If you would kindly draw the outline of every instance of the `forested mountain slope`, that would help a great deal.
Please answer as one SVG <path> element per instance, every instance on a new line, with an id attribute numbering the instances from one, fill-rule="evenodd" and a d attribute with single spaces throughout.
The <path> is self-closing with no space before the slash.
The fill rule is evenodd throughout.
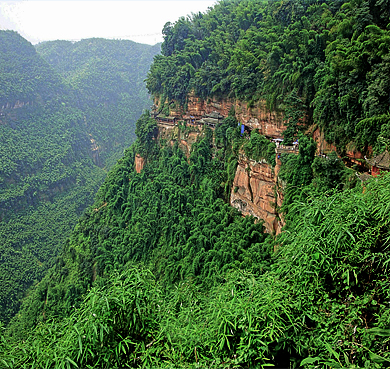
<path id="1" fill-rule="evenodd" d="M 31 104 L 39 99 L 45 102 L 64 92 L 61 83 L 61 79 L 46 63 L 42 63 L 42 59 L 37 55 L 33 46 L 14 31 L 1 31 L 1 46 L 0 62 L 1 72 L 0 76 L 1 80 L 1 85 L 0 105 L 3 110 L 7 104 L 11 107 L 19 106 L 23 103 L 31 102 Z"/>
<path id="2" fill-rule="evenodd" d="M 91 202 L 94 194 L 104 177 L 104 172 L 93 164 L 90 156 L 90 142 L 83 126 L 83 116 L 80 110 L 73 106 L 66 86 L 62 83 L 61 78 L 37 53 L 32 45 L 15 32 L 0 31 L 1 58 L 0 111 L 0 243 L 1 253 L 0 276 L 0 303 L 1 309 L 0 320 L 7 321 L 16 311 L 27 287 L 42 277 L 47 268 L 53 264 L 53 258 L 82 210 Z"/>
<path id="3" fill-rule="evenodd" d="M 12 368 L 107 368 L 139 367 L 152 368 L 339 368 L 387 368 L 390 362 L 390 284 L 388 276 L 390 229 L 390 174 L 384 174 L 362 182 L 353 168 L 347 168 L 337 154 L 316 155 L 317 147 L 306 125 L 318 124 L 341 154 L 350 142 L 365 152 L 370 145 L 379 152 L 388 146 L 388 86 L 382 83 L 388 55 L 388 1 L 233 1 L 220 1 L 209 11 L 164 27 L 163 55 L 156 56 L 148 76 L 149 90 L 164 103 L 181 103 L 184 109 L 189 92 L 194 91 L 200 96 L 233 96 L 246 100 L 266 99 L 270 108 L 283 110 L 287 122 L 286 141 L 299 138 L 299 151 L 276 156 L 274 144 L 254 130 L 249 134 L 241 131 L 233 111 L 212 129 L 179 122 L 171 124 L 185 136 L 195 132 L 198 137 L 187 157 L 179 148 L 178 135 L 161 139 L 161 128 L 147 111 L 136 123 L 137 139 L 107 176 L 97 195 L 95 203 L 83 214 L 52 268 L 32 290 L 0 339 L 0 355 L 5 366 Z M 275 168 L 276 157 L 282 164 L 277 176 L 283 190 L 284 201 L 279 211 L 286 223 L 280 235 L 264 234 L 261 220 L 243 216 L 228 203 L 237 162 L 242 155 Z M 135 155 L 141 155 L 145 165 L 139 174 L 135 170 Z"/>
<path id="4" fill-rule="evenodd" d="M 178 146 L 160 146 L 154 137 L 155 121 L 145 113 L 137 123 L 137 134 L 147 140 L 136 142 L 114 168 L 99 191 L 96 202 L 82 217 L 57 262 L 26 300 L 20 313 L 12 321 L 0 347 L 5 363 L 11 367 L 48 366 L 101 367 L 199 367 L 203 368 L 264 367 L 270 363 L 278 367 L 360 367 L 385 368 L 390 360 L 388 318 L 389 282 L 387 276 L 389 229 L 389 175 L 377 178 L 361 188 L 330 190 L 333 179 L 337 187 L 347 183 L 343 179 L 343 167 L 314 156 L 313 143 L 308 139 L 302 139 L 299 156 L 288 158 L 283 178 L 298 188 L 299 199 L 290 199 L 288 206 L 288 223 L 283 233 L 276 238 L 263 234 L 261 222 L 256 224 L 253 217 L 244 217 L 223 201 L 225 184 L 229 176 L 229 158 L 237 156 L 236 149 L 243 140 L 235 119 L 229 118 L 221 126 L 218 135 L 226 144 L 217 151 L 211 144 L 213 132 L 207 128 L 201 133 L 188 162 Z M 148 161 L 140 174 L 134 171 L 134 156 L 141 150 Z M 302 183 L 297 183 L 297 173 Z"/>
<path id="5" fill-rule="evenodd" d="M 0 233 L 1 256 L 0 271 L 0 321 L 7 322 L 17 310 L 26 288 L 43 276 L 45 271 L 53 264 L 55 256 L 84 209 L 91 204 L 94 196 L 105 175 L 100 166 L 113 164 L 117 155 L 133 141 L 136 117 L 150 104 L 145 88 L 142 83 L 152 56 L 160 48 L 132 43 L 127 47 L 121 47 L 124 56 L 118 61 L 114 49 L 105 50 L 105 59 L 99 57 L 99 51 L 104 45 L 104 40 L 90 40 L 87 44 L 96 43 L 87 60 L 82 62 L 75 85 L 66 81 L 38 54 L 32 45 L 15 32 L 0 31 L 0 42 Z M 103 64 L 112 72 L 105 75 L 102 70 Z M 137 58 L 139 50 L 148 50 Z M 107 90 L 113 85 L 116 93 Z M 99 84 L 99 76 L 106 78 Z M 131 53 L 133 60 L 126 60 Z M 121 77 L 124 83 L 117 83 Z"/>
<path id="6" fill-rule="evenodd" d="M 123 150 L 129 146 L 135 138 L 135 123 L 143 110 L 149 108 L 151 103 L 145 87 L 144 81 L 154 56 L 160 52 L 160 43 L 153 46 L 140 44 L 127 40 L 108 40 L 95 38 L 83 40 L 75 43 L 67 41 L 55 41 L 47 42 L 36 45 L 37 52 L 63 77 L 65 83 L 72 91 L 76 106 L 83 110 L 86 129 L 96 143 L 98 152 L 95 156 L 95 162 L 100 166 L 110 167 L 123 155 Z"/>
<path id="7" fill-rule="evenodd" d="M 157 56 L 148 75 L 147 86 L 151 94 L 159 96 L 162 101 L 173 100 L 185 105 L 190 92 L 206 99 L 211 96 L 237 98 L 248 102 L 250 107 L 258 100 L 266 100 L 269 109 L 283 111 L 288 122 L 285 134 L 286 142 L 291 142 L 295 134 L 314 124 L 322 129 L 327 142 L 335 145 L 340 153 L 345 153 L 348 144 L 357 149 L 366 152 L 370 146 L 383 151 L 383 139 L 389 140 L 389 69 L 390 47 L 389 13 L 390 3 L 386 0 L 356 0 L 348 1 L 334 0 L 306 1 L 267 1 L 257 0 L 231 1 L 227 0 L 219 3 L 206 14 L 198 14 L 178 20 L 175 24 L 167 24 L 163 30 L 165 40 L 162 46 L 162 55 Z"/>

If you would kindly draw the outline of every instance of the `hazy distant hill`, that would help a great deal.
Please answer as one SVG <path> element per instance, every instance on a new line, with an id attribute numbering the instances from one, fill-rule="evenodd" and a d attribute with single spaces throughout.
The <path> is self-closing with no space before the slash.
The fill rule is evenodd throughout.
<path id="1" fill-rule="evenodd" d="M 96 38 L 83 40 L 76 43 L 66 41 L 55 41 L 42 43 L 36 46 L 37 50 L 49 64 L 55 68 L 62 76 L 67 86 L 72 89 L 77 106 L 81 108 L 85 114 L 85 121 L 87 129 L 99 147 L 99 159 L 96 163 L 101 166 L 110 166 L 122 156 L 124 148 L 130 145 L 135 137 L 134 132 L 135 122 L 144 109 L 149 108 L 151 103 L 144 84 L 148 69 L 155 55 L 160 52 L 160 44 L 153 46 L 140 44 L 127 40 L 110 40 Z"/>
<path id="2" fill-rule="evenodd" d="M 55 45 L 67 44 L 79 51 L 71 53 L 77 62 L 73 65 L 64 58 L 64 62 L 73 72 L 67 74 L 55 65 L 50 66 L 31 44 L 14 31 L 0 31 L 0 262 L 0 321 L 7 322 L 18 308 L 20 299 L 31 284 L 42 277 L 47 268 L 53 264 L 55 256 L 81 213 L 92 201 L 97 189 L 104 179 L 105 172 L 99 167 L 115 162 L 115 153 L 121 154 L 124 148 L 132 142 L 135 128 L 135 120 L 142 110 L 150 105 L 143 83 L 153 50 L 158 51 L 159 47 L 101 40 L 88 40 L 75 44 L 59 41 L 38 46 L 44 55 L 55 55 L 55 50 L 68 50 Z M 82 44 L 89 50 L 83 57 Z"/>
<path id="3" fill-rule="evenodd" d="M 39 100 L 45 102 L 53 98 L 63 87 L 60 76 L 54 72 L 48 64 L 43 62 L 42 58 L 37 54 L 33 46 L 16 32 L 12 31 L 0 31 L 0 108 L 4 109 L 6 104 L 15 105 L 17 101 L 24 102 L 31 102 Z"/>

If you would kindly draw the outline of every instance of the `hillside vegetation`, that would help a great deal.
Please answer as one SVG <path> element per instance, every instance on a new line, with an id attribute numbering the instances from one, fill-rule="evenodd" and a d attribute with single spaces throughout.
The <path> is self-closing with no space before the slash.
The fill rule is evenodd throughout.
<path id="1" fill-rule="evenodd" d="M 269 108 L 285 112 L 288 127 L 285 133 L 286 141 L 291 141 L 294 134 L 312 124 L 318 125 L 324 132 L 327 142 L 335 144 L 340 153 L 345 152 L 347 144 L 352 143 L 354 148 L 364 152 L 372 145 L 377 150 L 383 150 L 384 140 L 389 140 L 389 57 L 390 53 L 389 4 L 387 0 L 361 0 L 343 1 L 339 0 L 277 1 L 250 0 L 238 1 L 220 1 L 208 14 L 194 14 L 190 17 L 180 19 L 174 24 L 167 23 L 163 30 L 165 40 L 162 46 L 162 55 L 157 56 L 148 74 L 147 87 L 152 94 L 185 104 L 189 92 L 194 91 L 196 95 L 205 98 L 212 96 L 237 98 L 253 104 L 258 99 L 266 100 Z"/>
<path id="2" fill-rule="evenodd" d="M 66 82 L 36 51 L 32 45 L 15 32 L 0 31 L 0 241 L 1 256 L 0 271 L 0 321 L 7 322 L 15 314 L 27 288 L 35 281 L 40 280 L 48 268 L 52 266 L 58 251 L 85 208 L 92 203 L 95 194 L 106 174 L 100 167 L 113 165 L 115 159 L 134 138 L 135 121 L 143 109 L 150 105 L 142 80 L 146 75 L 147 66 L 157 48 L 133 43 L 120 45 L 121 55 L 146 53 L 125 61 L 117 57 L 118 46 L 106 48 L 104 61 L 106 65 L 115 64 L 117 68 L 106 74 L 100 69 L 88 65 L 102 63 L 97 50 L 100 44 L 111 43 L 105 40 L 91 40 L 88 44 L 95 44 L 88 57 L 81 65 L 86 82 L 79 75 L 77 86 Z M 103 73 L 106 85 L 113 85 L 115 79 L 121 78 L 125 81 L 116 87 L 116 92 L 103 94 L 103 86 L 97 83 Z M 50 43 L 38 46 L 49 53 Z M 75 63 L 66 60 L 67 67 L 76 69 Z M 110 104 L 105 108 L 100 107 L 110 97 Z M 93 140 L 98 149 L 93 151 Z M 61 60 L 65 55 L 61 54 L 56 57 Z"/>
<path id="3" fill-rule="evenodd" d="M 371 145 L 379 152 L 387 146 L 388 85 L 374 82 L 375 73 L 381 74 L 388 54 L 388 1 L 220 1 L 213 9 L 164 27 L 163 54 L 155 57 L 147 79 L 149 90 L 160 98 L 186 103 L 187 93 L 193 90 L 200 96 L 235 96 L 243 100 L 266 99 L 270 107 L 281 109 L 290 117 L 285 140 L 299 136 L 299 154 L 282 154 L 279 177 L 284 189 L 283 215 L 286 223 L 280 236 L 264 234 L 262 220 L 242 216 L 228 201 L 239 155 L 243 153 L 274 166 L 273 144 L 256 132 L 242 136 L 233 113 L 212 130 L 204 126 L 187 159 L 177 143 L 159 139 L 156 122 L 146 110 L 136 122 L 136 140 L 109 173 L 99 191 L 94 204 L 84 212 L 53 266 L 42 280 L 31 289 L 20 310 L 0 335 L 0 356 L 5 368 L 266 368 L 387 368 L 390 362 L 389 268 L 390 214 L 390 174 L 383 174 L 362 183 L 351 168 L 347 168 L 336 153 L 315 157 L 316 145 L 312 137 L 304 135 L 303 124 L 318 124 L 342 153 L 351 142 L 364 151 Z M 134 170 L 136 154 L 141 154 L 146 163 L 139 174 Z M 348 70 L 355 46 L 358 63 Z"/>
<path id="4" fill-rule="evenodd" d="M 283 233 L 276 238 L 264 235 L 261 222 L 255 223 L 253 217 L 244 217 L 223 201 L 225 184 L 228 179 L 228 157 L 235 156 L 234 147 L 242 139 L 233 119 L 225 121 L 225 130 L 219 133 L 228 143 L 218 155 L 210 146 L 213 132 L 206 128 L 195 145 L 188 162 L 178 147 L 160 147 L 152 135 L 144 142 L 137 141 L 111 171 L 99 192 L 95 204 L 83 215 L 55 265 L 29 296 L 19 314 L 9 325 L 1 347 L 5 363 L 11 367 L 45 367 L 194 367 L 215 368 L 276 366 L 309 367 L 386 367 L 390 359 L 388 343 L 388 314 L 389 284 L 387 276 L 389 229 L 389 174 L 368 183 L 363 191 L 361 185 L 349 190 L 346 180 L 337 183 L 345 190 L 318 185 L 315 179 L 324 178 L 310 155 L 312 144 L 310 140 L 302 144 L 296 163 L 289 162 L 289 169 L 297 173 L 304 163 L 302 174 L 311 173 L 311 178 L 301 175 L 304 197 L 292 198 L 288 206 L 288 224 Z M 134 154 L 142 148 L 149 159 L 141 174 L 134 171 Z M 145 113 L 137 123 L 137 133 L 153 132 L 154 120 Z M 349 171 L 341 166 L 339 172 L 340 178 Z M 295 179 L 285 175 L 290 184 Z M 328 160 L 319 158 L 324 166 Z"/>
<path id="5" fill-rule="evenodd" d="M 99 149 L 99 155 L 95 162 L 100 166 L 110 168 L 123 154 L 123 150 L 129 146 L 135 139 L 135 122 L 144 110 L 150 107 L 150 99 L 145 88 L 144 80 L 154 56 L 160 52 L 160 44 L 152 46 L 137 43 L 127 40 L 108 40 L 95 38 L 83 40 L 75 43 L 67 41 L 54 41 L 42 43 L 36 46 L 37 51 L 63 78 L 64 82 L 72 91 L 75 105 L 83 111 L 86 130 L 96 142 Z"/>

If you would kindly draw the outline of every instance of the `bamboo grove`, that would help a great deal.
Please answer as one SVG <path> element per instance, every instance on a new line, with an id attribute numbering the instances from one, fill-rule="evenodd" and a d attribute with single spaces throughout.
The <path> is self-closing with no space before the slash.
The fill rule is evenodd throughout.
<path id="1" fill-rule="evenodd" d="M 167 23 L 163 29 L 164 39 L 162 54 L 156 57 L 147 77 L 147 87 L 151 93 L 165 99 L 177 101 L 185 105 L 188 94 L 193 91 L 196 95 L 207 99 L 211 96 L 237 98 L 248 102 L 249 106 L 260 99 L 266 101 L 270 109 L 285 111 L 287 123 L 286 139 L 291 140 L 294 134 L 312 124 L 318 125 L 324 132 L 326 141 L 334 144 L 340 153 L 345 153 L 347 145 L 352 143 L 359 151 L 366 151 L 370 145 L 381 152 L 388 139 L 389 111 L 389 58 L 390 52 L 389 9 L 390 5 L 387 0 L 354 0 L 350 1 L 334 0 L 268 1 L 257 0 L 232 1 L 219 1 L 209 12 L 179 19 L 175 24 Z"/>
<path id="2" fill-rule="evenodd" d="M 227 144 L 219 149 L 210 145 L 214 133 L 207 128 L 203 131 L 188 160 L 177 146 L 162 145 L 151 137 L 148 141 L 137 141 L 111 171 L 99 192 L 95 203 L 81 218 L 54 267 L 29 295 L 20 312 L 7 327 L 1 347 L 5 367 L 167 367 L 213 368 L 284 366 L 300 367 L 386 367 L 390 356 L 388 344 L 388 318 L 389 282 L 387 277 L 389 230 L 389 176 L 382 176 L 368 183 L 363 191 L 361 185 L 353 186 L 349 180 L 349 170 L 339 163 L 339 169 L 321 187 L 317 180 L 326 178 L 328 159 L 310 157 L 311 140 L 303 144 L 299 156 L 285 159 L 289 169 L 282 175 L 290 184 L 295 180 L 287 175 L 300 170 L 304 161 L 311 170 L 311 177 L 304 176 L 299 190 L 287 205 L 288 222 L 284 232 L 276 238 L 264 235 L 261 222 L 256 224 L 253 217 L 244 217 L 224 202 L 229 163 L 241 138 L 235 122 L 228 118 L 223 131 L 217 133 Z M 148 162 L 139 175 L 134 169 L 135 153 L 142 149 L 149 154 Z M 137 123 L 137 132 L 153 131 L 154 120 L 146 112 Z"/>
<path id="3" fill-rule="evenodd" d="M 286 224 L 281 235 L 265 234 L 262 221 L 242 214 L 228 203 L 240 153 L 275 166 L 275 145 L 257 132 L 242 136 L 232 113 L 212 130 L 203 127 L 187 158 L 177 143 L 158 139 L 158 127 L 150 113 L 145 110 L 135 125 L 136 139 L 108 174 L 93 203 L 82 215 L 45 277 L 29 289 L 20 310 L 7 325 L 0 327 L 0 367 L 11 368 L 305 368 L 387 368 L 390 362 L 390 283 L 389 279 L 390 205 L 390 174 L 383 174 L 362 183 L 353 168 L 346 167 L 340 158 L 349 144 L 367 154 L 369 147 L 380 153 L 388 146 L 389 85 L 388 81 L 389 31 L 388 1 L 233 1 L 219 2 L 205 14 L 196 14 L 164 26 L 165 40 L 150 69 L 146 82 L 150 92 L 161 101 L 174 101 L 185 106 L 188 93 L 192 91 L 204 98 L 214 96 L 239 98 L 249 103 L 264 98 L 270 108 L 284 111 L 287 118 L 286 142 L 299 136 L 299 154 L 282 154 L 279 176 L 284 185 L 284 201 L 281 208 Z M 338 150 L 325 157 L 315 156 L 316 144 L 305 129 L 312 124 L 319 126 Z M 135 171 L 136 155 L 141 155 L 146 162 L 140 174 Z M 75 74 L 64 72 L 69 84 L 79 79 L 80 69 Z"/>

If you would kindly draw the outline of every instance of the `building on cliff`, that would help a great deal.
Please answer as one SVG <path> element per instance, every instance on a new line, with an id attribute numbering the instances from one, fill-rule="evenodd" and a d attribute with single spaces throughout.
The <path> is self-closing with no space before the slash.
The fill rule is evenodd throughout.
<path id="1" fill-rule="evenodd" d="M 376 177 L 377 176 L 382 172 L 380 171 L 390 171 L 390 154 L 386 149 L 386 151 L 370 159 L 367 159 L 367 163 L 371 166 L 371 172 L 372 176 Z"/>

